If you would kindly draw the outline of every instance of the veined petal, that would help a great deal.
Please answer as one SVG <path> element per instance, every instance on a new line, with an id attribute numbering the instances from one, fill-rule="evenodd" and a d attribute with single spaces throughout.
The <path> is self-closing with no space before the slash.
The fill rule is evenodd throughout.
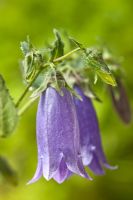
<path id="1" fill-rule="evenodd" d="M 104 170 L 102 168 L 101 163 L 100 163 L 98 158 L 96 154 L 94 153 L 93 152 L 93 157 L 91 163 L 88 165 L 90 169 L 94 172 L 94 174 L 98 175 L 102 175 L 105 174 Z"/>
<path id="2" fill-rule="evenodd" d="M 64 159 L 62 159 L 59 167 L 56 173 L 53 178 L 57 181 L 55 182 L 61 183 L 65 181 L 70 175 L 69 171 L 65 162 Z"/>
<path id="3" fill-rule="evenodd" d="M 74 100 L 76 107 L 78 118 L 80 130 L 80 134 L 81 150 L 84 165 L 88 164 L 91 168 L 94 167 L 93 172 L 94 170 L 97 173 L 103 173 L 100 168 L 101 164 L 105 166 L 106 167 L 110 165 L 107 162 L 105 155 L 103 151 L 100 135 L 99 127 L 97 118 L 95 110 L 92 103 L 90 99 L 84 95 L 80 88 L 76 86 L 75 89 L 77 93 L 81 96 L 83 101 L 81 101 L 76 98 L 74 98 Z M 97 166 L 97 172 L 96 171 L 96 168 L 93 166 Z"/>
<path id="4" fill-rule="evenodd" d="M 61 147 L 64 157 L 64 159 L 69 170 L 77 174 L 88 178 L 88 176 L 84 169 L 82 162 L 79 155 L 80 155 L 80 142 L 79 127 L 76 110 L 72 97 L 67 90 L 63 90 L 65 100 L 61 102 L 63 112 L 61 113 L 63 121 L 62 122 L 60 126 L 62 127 L 62 147 Z"/>
<path id="5" fill-rule="evenodd" d="M 62 121 L 60 114 L 60 105 L 59 94 L 52 88 L 47 88 L 46 93 L 42 93 L 39 104 L 38 108 L 37 119 L 37 134 L 38 152 L 38 156 L 43 158 L 43 176 L 48 180 L 53 177 L 53 176 L 58 168 L 62 158 L 61 150 L 60 146 L 61 142 L 60 133 L 61 135 L 60 125 L 61 119 Z"/>
<path id="6" fill-rule="evenodd" d="M 50 87 L 46 91 L 42 93 L 38 107 L 37 118 L 37 134 L 38 156 L 38 160 L 42 160 L 42 167 L 41 169 L 44 177 L 48 180 L 54 177 L 57 182 L 63 182 L 72 172 L 85 177 L 88 177 L 84 169 L 82 161 L 80 157 L 80 143 L 79 128 L 76 110 L 73 100 L 72 96 L 71 96 L 70 92 L 63 88 L 62 91 L 64 94 L 62 97 L 54 88 Z M 33 180 L 36 180 L 36 176 L 37 172 L 36 172 Z"/>

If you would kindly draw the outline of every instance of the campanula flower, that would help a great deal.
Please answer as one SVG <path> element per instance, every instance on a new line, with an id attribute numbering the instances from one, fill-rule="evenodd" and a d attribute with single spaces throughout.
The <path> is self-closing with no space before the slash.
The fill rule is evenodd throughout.
<path id="1" fill-rule="evenodd" d="M 102 146 L 101 141 L 99 128 L 98 121 L 95 110 L 92 103 L 90 98 L 86 97 L 82 91 L 78 86 L 75 86 L 75 89 L 78 94 L 82 97 L 82 101 L 74 97 L 74 100 L 77 112 L 78 119 L 79 123 L 80 133 L 81 153 L 83 162 L 84 165 L 89 167 L 95 174 L 100 175 L 104 174 L 103 166 L 107 168 L 113 169 L 116 167 L 111 167 L 107 162 Z"/>
<path id="2" fill-rule="evenodd" d="M 131 121 L 131 110 L 130 105 L 126 91 L 126 90 L 122 81 L 123 80 L 121 80 L 117 78 L 117 86 L 116 88 L 109 86 L 109 88 L 111 96 L 112 101 L 115 109 L 122 120 L 122 121 L 126 123 L 130 123 Z"/>
<path id="3" fill-rule="evenodd" d="M 80 175 L 80 176 L 88 178 L 88 176 L 84 169 L 81 157 L 80 149 L 80 145 L 79 126 L 75 107 L 74 103 L 73 98 L 69 91 L 64 88 L 62 90 L 64 94 L 62 97 L 53 87 L 49 87 L 41 95 L 38 107 L 37 116 L 37 129 L 36 131 L 37 135 L 38 157 L 38 162 L 37 169 L 33 178 L 29 183 L 32 183 L 38 180 L 43 175 L 45 179 L 49 180 L 53 178 L 59 183 L 63 182 L 66 179 L 73 173 Z"/>

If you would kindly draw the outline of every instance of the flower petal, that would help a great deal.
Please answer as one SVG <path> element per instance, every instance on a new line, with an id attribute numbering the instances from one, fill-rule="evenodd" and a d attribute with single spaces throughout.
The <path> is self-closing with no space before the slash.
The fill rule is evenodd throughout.
<path id="1" fill-rule="evenodd" d="M 62 97 L 54 88 L 50 87 L 45 90 L 47 91 L 42 93 L 38 107 L 37 118 L 37 133 L 38 155 L 38 159 L 42 159 L 42 166 L 43 176 L 48 180 L 54 177 L 59 183 L 65 179 L 65 175 L 60 177 L 58 176 L 60 175 L 58 170 L 63 167 L 60 163 L 64 161 L 62 161 L 63 158 L 66 166 L 67 166 L 67 170 L 78 174 L 87 178 L 87 174 L 84 169 L 81 158 L 79 160 L 80 150 L 80 145 L 79 128 L 76 110 L 75 107 L 72 96 L 71 96 L 70 92 L 63 88 L 62 91 L 65 94 Z M 64 170 L 62 174 L 65 174 Z"/>
<path id="2" fill-rule="evenodd" d="M 91 170 L 97 175 L 101 175 L 105 174 L 104 170 L 103 170 L 98 158 L 96 154 L 94 152 L 93 154 L 93 158 L 90 164 L 88 165 Z"/>
<path id="3" fill-rule="evenodd" d="M 42 159 L 39 159 L 37 169 L 34 176 L 27 184 L 31 184 L 35 182 L 39 179 L 40 179 L 40 178 L 42 175 Z"/>
<path id="4" fill-rule="evenodd" d="M 103 151 L 100 135 L 99 127 L 97 118 L 95 110 L 92 103 L 90 99 L 84 95 L 81 89 L 77 86 L 76 85 L 75 89 L 77 93 L 81 96 L 83 101 L 81 101 L 76 98 L 74 98 L 74 100 L 76 107 L 78 118 L 80 129 L 80 134 L 81 150 L 83 157 L 87 158 L 86 159 L 85 162 L 89 164 L 92 158 L 92 154 L 94 150 L 99 162 L 103 163 L 105 166 L 107 163 L 107 161 L 105 155 Z M 99 169 L 99 166 L 98 167 Z"/>
<path id="5" fill-rule="evenodd" d="M 64 159 L 69 170 L 72 171 L 72 172 L 82 176 L 88 178 L 88 176 L 84 169 L 83 164 L 79 156 L 80 154 L 80 140 L 79 131 L 79 127 L 76 110 L 72 97 L 67 90 L 63 90 L 65 99 L 64 100 L 62 103 L 62 111 L 63 109 L 62 116 L 63 122 L 59 125 L 62 126 L 62 130 L 65 130 L 61 133 L 63 133 L 62 142 L 62 149 L 64 157 Z"/>
<path id="6" fill-rule="evenodd" d="M 59 166 L 62 156 L 60 146 L 61 141 L 60 140 L 60 129 L 59 125 L 61 120 L 60 113 L 59 95 L 57 93 L 54 88 L 48 88 L 45 93 L 42 94 L 40 100 L 38 108 L 37 119 L 37 134 L 38 152 L 38 156 L 43 158 L 43 176 L 48 180 L 52 178 Z"/>
<path id="7" fill-rule="evenodd" d="M 64 159 L 62 159 L 59 167 L 56 173 L 53 178 L 59 183 L 62 183 L 63 182 L 70 176 L 69 171 L 65 162 Z"/>

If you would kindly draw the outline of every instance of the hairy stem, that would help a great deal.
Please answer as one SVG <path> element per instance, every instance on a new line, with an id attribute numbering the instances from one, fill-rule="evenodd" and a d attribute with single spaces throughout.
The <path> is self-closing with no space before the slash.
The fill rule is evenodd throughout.
<path id="1" fill-rule="evenodd" d="M 75 49 L 60 57 L 53 60 L 54 63 L 60 61 L 64 60 L 66 58 L 77 51 L 81 49 L 80 47 L 79 47 Z"/>
<path id="2" fill-rule="evenodd" d="M 31 82 L 26 88 L 16 103 L 15 106 L 18 107 L 21 102 L 29 90 L 29 89 L 38 76 L 42 70 L 44 68 L 41 68 L 37 73 L 34 78 Z"/>
<path id="3" fill-rule="evenodd" d="M 19 116 L 23 115 L 26 110 L 33 104 L 38 97 L 34 98 L 33 100 L 33 98 L 28 101 L 18 112 L 18 116 Z"/>

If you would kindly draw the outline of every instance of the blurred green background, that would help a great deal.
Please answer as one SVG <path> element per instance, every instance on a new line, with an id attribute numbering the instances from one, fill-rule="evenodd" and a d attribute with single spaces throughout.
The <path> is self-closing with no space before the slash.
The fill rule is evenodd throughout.
<path id="1" fill-rule="evenodd" d="M 33 42 L 38 47 L 43 46 L 47 40 L 53 38 L 52 28 L 63 28 L 82 43 L 90 45 L 96 44 L 99 39 L 104 42 L 114 51 L 115 55 L 124 57 L 123 66 L 126 72 L 126 76 L 125 83 L 130 101 L 132 107 L 133 87 L 133 28 L 132 24 L 133 14 L 133 0 L 111 0 L 113 1 L 101 0 L 25 0 L 0 0 L 0 72 L 4 77 L 7 82 L 8 87 L 15 101 L 24 89 L 19 64 L 19 60 L 23 57 L 19 48 L 21 40 L 22 42 L 29 34 Z M 94 177 L 94 181 L 90 182 L 80 177 L 74 176 L 67 181 L 60 185 L 52 180 L 48 182 L 42 178 L 35 184 L 26 186 L 26 182 L 32 177 L 35 171 L 37 162 L 37 152 L 35 130 L 35 123 L 37 104 L 34 104 L 21 119 L 16 131 L 7 139 L 0 139 L 0 154 L 7 158 L 10 164 L 18 173 L 19 182 L 18 186 L 13 186 L 10 178 L 3 180 L 0 176 L 0 200 L 51 200 L 85 199 L 98 200 L 133 200 L 133 123 L 127 126 L 122 123 L 113 109 L 111 102 L 108 96 L 104 93 L 103 98 L 104 104 L 95 103 L 99 118 L 104 149 L 111 164 L 119 164 L 119 169 L 115 171 L 107 171 L 106 176 L 100 177 Z"/>

